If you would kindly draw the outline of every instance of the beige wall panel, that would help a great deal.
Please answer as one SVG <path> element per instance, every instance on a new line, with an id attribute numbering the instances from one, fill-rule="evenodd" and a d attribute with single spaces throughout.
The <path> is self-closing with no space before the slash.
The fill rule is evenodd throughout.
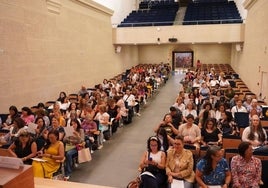
<path id="1" fill-rule="evenodd" d="M 246 83 L 250 90 L 258 95 L 261 90 L 261 75 L 262 71 L 268 72 L 268 40 L 267 36 L 268 30 L 268 23 L 267 25 L 268 13 L 267 11 L 268 7 L 268 0 L 257 0 L 253 5 L 248 11 L 248 16 L 246 21 L 245 34 L 245 42 L 242 51 L 238 52 L 236 51 L 235 46 L 233 46 L 232 53 L 232 65 L 239 74 L 242 79 Z M 262 96 L 268 98 L 268 91 Z"/>
<path id="2" fill-rule="evenodd" d="M 210 64 L 217 63 L 225 63 L 229 64 L 231 60 L 231 45 L 229 44 L 182 44 L 180 45 L 157 45 L 139 46 L 139 61 L 142 63 L 154 63 L 167 62 L 171 64 L 172 62 L 172 52 L 175 51 L 193 51 L 194 53 L 194 64 L 195 66 L 195 62 L 199 59 L 202 63 Z"/>
<path id="3" fill-rule="evenodd" d="M 188 26 L 182 25 L 151 27 L 121 27 L 113 29 L 114 35 L 113 43 L 118 44 L 156 44 L 159 37 L 162 44 L 170 44 L 169 39 L 173 37 L 176 38 L 178 43 L 193 43 L 191 42 L 200 43 L 216 43 L 220 42 L 225 43 L 240 42 L 244 42 L 244 24 L 216 24 L 212 25 L 190 25 Z"/>
<path id="4" fill-rule="evenodd" d="M 47 0 L 12 0 L 14 1 L 5 0 L 0 2 L 0 60 L 1 86 L 5 88 L 0 91 L 0 113 L 8 113 L 8 107 L 12 104 L 16 105 L 19 109 L 23 106 L 32 106 L 38 103 L 56 99 L 60 91 L 64 91 L 67 93 L 76 93 L 80 88 L 82 84 L 91 87 L 98 83 L 101 83 L 104 78 L 110 78 L 122 72 L 138 63 L 138 52 L 137 47 L 122 47 L 121 53 L 115 53 L 115 48 L 112 43 L 111 10 L 93 3 L 91 7 L 91 0 L 85 1 L 90 4 L 83 3 L 83 0 L 66 0 L 62 1 L 48 0 L 55 2 L 61 2 L 57 13 L 48 10 Z"/>

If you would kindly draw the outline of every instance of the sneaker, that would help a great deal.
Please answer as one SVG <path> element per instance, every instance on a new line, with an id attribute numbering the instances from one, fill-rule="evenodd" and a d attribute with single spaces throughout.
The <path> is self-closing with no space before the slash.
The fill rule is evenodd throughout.
<path id="1" fill-rule="evenodd" d="M 103 148 L 103 145 L 99 145 L 98 147 L 98 151 L 99 150 Z"/>
<path id="2" fill-rule="evenodd" d="M 91 150 L 91 154 L 95 153 L 93 152 L 95 151 Z"/>
<path id="3" fill-rule="evenodd" d="M 78 163 L 74 163 L 74 167 L 77 168 L 78 168 L 79 164 Z"/>
<path id="4" fill-rule="evenodd" d="M 65 176 L 64 179 L 64 181 L 68 181 L 70 177 L 71 176 Z"/>
<path id="5" fill-rule="evenodd" d="M 141 116 L 141 114 L 140 113 L 136 113 L 137 116 Z"/>
<path id="6" fill-rule="evenodd" d="M 103 138 L 103 143 L 106 142 L 105 138 L 104 140 Z"/>

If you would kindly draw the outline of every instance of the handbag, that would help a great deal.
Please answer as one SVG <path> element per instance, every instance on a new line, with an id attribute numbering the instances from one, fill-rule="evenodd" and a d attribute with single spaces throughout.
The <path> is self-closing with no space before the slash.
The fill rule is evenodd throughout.
<path id="1" fill-rule="evenodd" d="M 127 188 L 139 188 L 141 183 L 141 180 L 139 176 L 138 177 L 128 183 Z"/>
<path id="2" fill-rule="evenodd" d="M 79 150 L 78 151 L 78 163 L 82 163 L 91 161 L 92 157 L 91 156 L 91 152 L 90 154 L 89 148 L 83 148 Z"/>

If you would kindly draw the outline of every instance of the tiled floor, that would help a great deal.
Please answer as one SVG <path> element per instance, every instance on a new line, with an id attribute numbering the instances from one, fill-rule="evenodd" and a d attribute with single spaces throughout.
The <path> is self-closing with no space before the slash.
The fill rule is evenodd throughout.
<path id="1" fill-rule="evenodd" d="M 93 159 L 91 162 L 84 164 L 80 164 L 78 168 L 73 171 L 70 181 L 86 183 L 122 188 L 126 187 L 128 182 L 138 175 L 138 171 L 137 170 L 142 153 L 146 150 L 146 142 L 148 137 L 154 134 L 153 131 L 154 127 L 158 125 L 162 119 L 165 113 L 168 113 L 169 107 L 173 104 L 181 86 L 180 86 L 179 82 L 182 77 L 182 75 L 177 71 L 159 91 L 159 92 L 150 99 L 148 103 L 141 111 L 141 117 L 135 116 L 132 123 L 121 128 L 115 134 L 112 139 L 104 143 L 103 149 L 96 151 L 92 154 Z"/>

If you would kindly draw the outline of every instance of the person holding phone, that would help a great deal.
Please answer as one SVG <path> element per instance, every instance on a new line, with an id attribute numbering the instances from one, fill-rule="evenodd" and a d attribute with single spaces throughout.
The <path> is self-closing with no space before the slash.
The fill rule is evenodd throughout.
<path id="1" fill-rule="evenodd" d="M 145 188 L 152 187 L 156 188 L 165 185 L 166 181 L 165 168 L 166 156 L 165 152 L 164 152 L 160 150 L 161 146 L 161 143 L 159 139 L 155 136 L 151 136 L 147 141 L 147 149 L 142 156 L 142 158 L 139 167 L 142 173 L 141 174 L 141 178 L 142 182 L 140 188 Z"/>

